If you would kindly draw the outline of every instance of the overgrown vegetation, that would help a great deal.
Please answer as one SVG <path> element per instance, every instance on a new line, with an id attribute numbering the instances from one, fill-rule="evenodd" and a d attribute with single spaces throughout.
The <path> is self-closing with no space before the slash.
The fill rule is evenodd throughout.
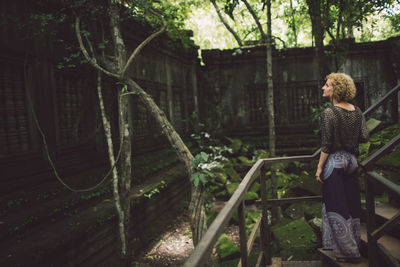
<path id="1" fill-rule="evenodd" d="M 201 135 L 192 137 L 197 141 L 201 151 L 209 156 L 207 164 L 214 167 L 207 169 L 206 198 L 207 224 L 210 225 L 219 212 L 216 203 L 227 201 L 232 195 L 244 176 L 252 165 L 260 158 L 266 158 L 270 155 L 267 150 L 257 149 L 251 144 L 243 144 L 241 140 L 227 137 L 220 139 L 211 138 L 208 133 L 201 133 Z M 321 223 L 321 202 L 309 202 L 307 203 L 295 203 L 288 205 L 282 205 L 282 214 L 277 223 L 272 229 L 273 240 L 271 244 L 274 255 L 281 257 L 285 260 L 311 260 L 319 258 L 315 248 L 320 247 Z M 308 163 L 293 162 L 291 163 L 282 163 L 277 166 L 278 194 L 279 198 L 306 196 L 321 194 L 321 187 L 313 178 L 316 162 Z M 400 132 L 400 124 L 396 124 L 373 133 L 368 143 L 361 144 L 360 149 L 361 153 L 360 160 L 364 159 L 389 141 Z M 259 206 L 255 204 L 260 197 L 260 185 L 256 180 L 247 193 L 245 198 L 246 208 L 245 219 L 247 235 L 249 234 L 261 213 Z M 219 264 L 237 264 L 239 255 L 237 245 L 226 235 L 222 235 L 216 245 Z M 398 148 L 377 163 L 378 171 L 384 174 L 384 176 L 390 179 L 399 171 L 400 154 Z M 271 198 L 271 188 L 270 171 L 266 172 L 268 198 Z M 377 195 L 377 201 L 387 201 L 388 195 Z M 239 224 L 236 211 L 230 222 L 232 224 Z M 316 117 L 321 113 L 316 110 Z M 399 179 L 395 182 L 400 183 Z"/>
<path id="2" fill-rule="evenodd" d="M 193 136 L 202 151 L 198 155 L 199 165 L 206 181 L 206 202 L 207 222 L 209 226 L 219 213 L 218 203 L 226 202 L 232 195 L 247 172 L 257 160 L 269 157 L 269 151 L 262 149 L 256 149 L 252 144 L 244 144 L 241 140 L 225 137 L 219 139 L 213 138 L 207 133 Z M 298 259 L 313 259 L 316 255 L 314 250 L 317 246 L 317 236 L 319 231 L 321 203 L 307 203 L 303 204 L 282 205 L 283 212 L 278 224 L 274 226 L 273 231 L 274 240 L 273 245 L 275 255 L 280 255 L 287 258 Z M 281 163 L 276 166 L 276 172 L 278 183 L 278 194 L 279 198 L 320 194 L 320 186 L 313 178 L 312 173 L 314 169 L 313 164 L 295 162 L 291 163 Z M 246 229 L 248 236 L 261 213 L 260 206 L 255 202 L 260 199 L 260 183 L 256 180 L 245 196 L 246 210 L 245 217 Z M 237 258 L 238 248 L 227 236 L 223 234 L 216 245 L 217 251 L 221 265 L 237 262 L 232 258 Z M 266 171 L 267 179 L 267 197 L 272 198 L 271 185 L 271 170 Z M 238 224 L 238 219 L 236 211 L 231 220 L 231 224 Z"/>

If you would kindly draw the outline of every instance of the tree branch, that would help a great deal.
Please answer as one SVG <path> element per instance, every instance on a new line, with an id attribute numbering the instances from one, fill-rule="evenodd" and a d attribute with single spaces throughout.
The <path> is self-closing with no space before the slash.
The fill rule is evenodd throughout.
<path id="1" fill-rule="evenodd" d="M 224 25 L 229 32 L 233 35 L 239 45 L 239 46 L 243 46 L 243 43 L 241 39 L 234 30 L 230 27 L 228 23 L 222 15 L 219 10 L 217 5 L 216 4 L 215 0 L 210 0 L 214 7 L 220 20 Z"/>
<path id="2" fill-rule="evenodd" d="M 155 11 L 151 9 L 149 9 L 152 14 L 158 17 L 159 17 L 163 24 L 159 31 L 156 32 L 151 35 L 140 44 L 134 51 L 129 58 L 124 68 L 121 73 L 121 77 L 124 78 L 126 74 L 127 70 L 131 64 L 133 60 L 146 45 L 155 38 L 161 34 L 166 30 L 167 26 L 166 22 L 163 16 Z"/>
<path id="3" fill-rule="evenodd" d="M 275 36 L 271 36 L 271 38 L 276 39 L 282 42 L 284 48 L 286 48 L 286 44 L 285 41 L 280 38 L 281 37 Z"/>
<path id="4" fill-rule="evenodd" d="M 252 16 L 260 32 L 261 36 L 265 43 L 266 39 L 266 35 L 258 18 L 256 14 L 253 9 L 247 1 L 248 0 L 242 0 L 242 1 L 246 6 L 246 7 Z"/>
<path id="5" fill-rule="evenodd" d="M 118 75 L 114 73 L 112 73 L 106 70 L 96 63 L 89 55 L 83 43 L 82 38 L 80 33 L 79 22 L 79 17 L 77 17 L 75 23 L 75 29 L 80 48 L 85 57 L 91 65 L 100 71 L 106 74 L 115 78 L 119 79 L 122 78 Z"/>

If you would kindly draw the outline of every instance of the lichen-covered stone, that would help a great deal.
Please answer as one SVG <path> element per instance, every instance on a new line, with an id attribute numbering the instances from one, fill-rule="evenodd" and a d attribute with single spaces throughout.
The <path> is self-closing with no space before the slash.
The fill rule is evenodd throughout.
<path id="1" fill-rule="evenodd" d="M 321 193 L 321 185 L 316 181 L 314 176 L 311 174 L 303 174 L 297 179 L 292 179 L 290 183 L 290 187 L 292 191 L 297 195 L 295 196 L 314 195 L 320 195 Z"/>
<path id="2" fill-rule="evenodd" d="M 299 219 L 280 227 L 273 227 L 272 232 L 275 238 L 278 245 L 280 256 L 285 260 L 291 257 L 292 260 L 307 260 L 314 259 L 318 258 L 318 254 L 314 251 L 317 245 L 316 242 L 316 236 L 309 224 L 302 219 Z"/>
<path id="3" fill-rule="evenodd" d="M 317 217 L 321 217 L 321 203 L 317 202 L 313 203 L 311 202 L 307 202 L 309 203 L 292 203 L 289 207 L 285 209 L 284 214 L 293 219 L 299 219 L 304 217 L 309 218 Z"/>
<path id="4" fill-rule="evenodd" d="M 217 242 L 215 246 L 216 247 L 216 251 L 218 255 L 221 260 L 226 260 L 235 258 L 239 256 L 240 254 L 239 249 L 234 242 L 230 240 L 228 236 L 226 234 L 222 234 Z"/>
<path id="5" fill-rule="evenodd" d="M 247 192 L 245 195 L 245 200 L 248 201 L 254 201 L 258 199 L 259 197 L 257 193 L 253 192 Z"/>
<path id="6" fill-rule="evenodd" d="M 292 203 L 289 207 L 285 209 L 284 214 L 289 217 L 293 219 L 298 219 L 303 218 L 305 214 L 304 213 L 304 203 Z"/>
<path id="7" fill-rule="evenodd" d="M 246 218 L 249 218 L 253 223 L 257 222 L 258 219 L 261 215 L 261 210 L 257 210 L 253 211 L 248 211 L 246 214 Z"/>
<path id="8" fill-rule="evenodd" d="M 307 202 L 309 203 L 305 203 L 304 211 L 306 219 L 307 218 L 312 218 L 316 217 L 321 218 L 322 204 L 321 202 Z"/>

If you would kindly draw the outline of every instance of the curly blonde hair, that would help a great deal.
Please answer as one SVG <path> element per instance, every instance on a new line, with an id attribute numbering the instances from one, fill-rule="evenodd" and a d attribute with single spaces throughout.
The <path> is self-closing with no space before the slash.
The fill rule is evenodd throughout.
<path id="1" fill-rule="evenodd" d="M 355 97 L 356 93 L 356 88 L 353 80 L 349 75 L 342 73 L 332 73 L 328 75 L 327 75 L 326 79 L 331 81 L 333 88 L 333 98 L 335 98 L 339 102 L 352 100 Z"/>

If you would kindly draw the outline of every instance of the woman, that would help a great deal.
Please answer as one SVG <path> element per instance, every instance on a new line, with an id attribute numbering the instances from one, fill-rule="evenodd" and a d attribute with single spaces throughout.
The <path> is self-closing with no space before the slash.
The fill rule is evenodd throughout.
<path id="1" fill-rule="evenodd" d="M 322 88 L 324 97 L 328 97 L 334 105 L 324 110 L 321 125 L 321 153 L 316 174 L 316 180 L 322 183 L 323 204 L 322 209 L 322 222 L 323 234 L 322 241 L 323 249 L 332 249 L 337 261 L 356 262 L 360 260 L 359 248 L 360 244 L 360 212 L 361 208 L 357 166 L 358 146 L 360 142 L 367 142 L 368 136 L 365 119 L 360 109 L 347 102 L 355 97 L 356 89 L 351 77 L 342 73 L 331 73 L 327 78 L 326 84 Z"/>

